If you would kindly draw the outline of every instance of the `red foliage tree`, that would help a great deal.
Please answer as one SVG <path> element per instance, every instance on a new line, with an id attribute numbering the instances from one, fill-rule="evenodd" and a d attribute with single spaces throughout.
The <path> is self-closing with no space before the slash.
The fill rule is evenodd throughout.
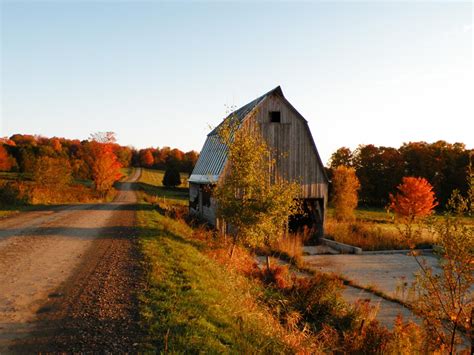
<path id="1" fill-rule="evenodd" d="M 13 165 L 13 161 L 12 156 L 11 158 L 3 145 L 0 145 L 0 171 L 10 171 Z"/>
<path id="2" fill-rule="evenodd" d="M 140 165 L 146 167 L 150 168 L 152 167 L 154 162 L 154 158 L 151 150 L 149 149 L 144 149 L 146 150 L 141 150 L 139 154 L 140 154 Z"/>
<path id="3" fill-rule="evenodd" d="M 424 178 L 408 177 L 404 177 L 401 184 L 397 186 L 398 192 L 395 196 L 390 193 L 390 201 L 391 199 L 390 207 L 398 216 L 412 220 L 419 217 L 424 217 L 430 215 L 438 204 L 436 201 L 432 185 Z"/>

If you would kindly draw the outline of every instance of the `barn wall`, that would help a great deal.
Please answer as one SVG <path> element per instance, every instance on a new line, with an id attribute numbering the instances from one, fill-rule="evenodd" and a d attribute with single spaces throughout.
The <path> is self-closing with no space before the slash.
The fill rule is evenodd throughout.
<path id="1" fill-rule="evenodd" d="M 209 200 L 209 204 L 204 197 L 204 189 L 209 185 L 201 184 L 189 183 L 189 210 L 190 214 L 202 219 L 214 226 L 216 225 L 216 203 L 212 196 Z"/>
<path id="2" fill-rule="evenodd" d="M 202 218 L 215 227 L 216 223 L 216 206 L 215 199 L 211 197 L 210 201 L 210 205 L 209 206 L 203 205 L 203 207 Z"/>
<path id="3" fill-rule="evenodd" d="M 259 105 L 257 112 L 253 119 L 247 120 L 244 125 L 245 129 L 253 130 L 258 126 L 261 128 L 261 133 L 269 145 L 274 148 L 280 153 L 276 158 L 276 167 L 278 174 L 288 180 L 297 181 L 302 185 L 302 198 L 325 198 L 327 201 L 327 182 L 312 141 L 311 134 L 306 123 L 284 99 L 277 95 L 271 95 Z M 269 113 L 271 111 L 281 111 L 281 123 L 271 123 Z M 282 152 L 285 156 L 280 156 Z M 258 125 L 254 125 L 257 121 Z"/>
<path id="4" fill-rule="evenodd" d="M 199 184 L 189 183 L 189 208 L 190 214 L 195 216 L 199 216 Z"/>

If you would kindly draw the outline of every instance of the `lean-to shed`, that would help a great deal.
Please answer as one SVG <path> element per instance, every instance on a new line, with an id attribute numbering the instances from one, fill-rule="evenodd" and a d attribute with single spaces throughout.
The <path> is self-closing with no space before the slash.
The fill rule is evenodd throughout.
<path id="1" fill-rule="evenodd" d="M 290 227 L 297 227 L 304 224 L 314 229 L 317 234 L 322 235 L 324 228 L 324 223 L 328 194 L 328 179 L 306 120 L 289 102 L 284 96 L 281 88 L 277 87 L 235 111 L 225 119 L 232 116 L 240 122 L 240 129 L 256 126 L 267 143 L 281 157 L 277 159 L 276 168 L 276 173 L 290 181 L 298 181 L 301 186 L 301 197 L 305 211 L 305 216 L 297 216 L 290 221 Z M 218 182 L 224 171 L 227 161 L 227 149 L 220 141 L 216 129 L 209 132 L 195 167 L 189 179 L 190 199 L 189 203 L 190 213 L 204 219 L 212 225 L 217 226 L 216 212 L 217 208 L 216 203 L 212 196 L 212 187 Z M 252 128 L 245 131 L 251 132 Z"/>

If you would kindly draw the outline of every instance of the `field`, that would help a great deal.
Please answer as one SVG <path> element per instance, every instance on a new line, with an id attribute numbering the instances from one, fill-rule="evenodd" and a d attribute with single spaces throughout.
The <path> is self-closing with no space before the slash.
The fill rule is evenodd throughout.
<path id="1" fill-rule="evenodd" d="M 409 243 L 401 237 L 399 228 L 395 222 L 394 215 L 382 209 L 357 209 L 355 212 L 356 221 L 352 222 L 338 222 L 333 217 L 333 209 L 329 208 L 327 213 L 326 232 L 327 237 L 343 243 L 359 247 L 366 251 L 410 249 Z M 420 238 L 415 243 L 415 248 L 431 248 L 436 241 L 431 232 L 423 226 Z M 474 218 L 465 216 L 462 221 L 474 229 Z M 444 217 L 439 214 L 432 217 L 438 221 Z"/>
<path id="2" fill-rule="evenodd" d="M 163 202 L 169 202 L 184 205 L 188 204 L 188 191 L 187 174 L 181 173 L 182 184 L 175 188 L 167 188 L 163 186 L 162 182 L 164 174 L 162 170 L 147 169 L 141 168 L 142 173 L 139 182 L 139 187 L 147 194 L 149 199 L 158 198 Z"/>
<path id="3" fill-rule="evenodd" d="M 35 210 L 46 208 L 50 205 L 60 205 L 82 203 L 109 202 L 116 196 L 116 190 L 109 191 L 105 197 L 99 196 L 92 188 L 93 184 L 91 180 L 79 179 L 74 179 L 71 184 L 63 186 L 59 189 L 44 186 L 32 180 L 32 174 L 9 172 L 0 172 L 0 219 L 22 211 Z M 130 169 L 122 169 L 122 175 L 127 176 L 132 170 Z M 7 188 L 3 189 L 3 184 L 12 184 Z"/>

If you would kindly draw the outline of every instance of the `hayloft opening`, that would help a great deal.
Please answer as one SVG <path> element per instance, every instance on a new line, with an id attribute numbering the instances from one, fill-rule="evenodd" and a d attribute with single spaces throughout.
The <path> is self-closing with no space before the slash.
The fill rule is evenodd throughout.
<path id="1" fill-rule="evenodd" d="M 281 121 L 281 115 L 280 111 L 271 111 L 269 112 L 270 118 L 270 122 L 275 123 L 280 123 Z"/>

